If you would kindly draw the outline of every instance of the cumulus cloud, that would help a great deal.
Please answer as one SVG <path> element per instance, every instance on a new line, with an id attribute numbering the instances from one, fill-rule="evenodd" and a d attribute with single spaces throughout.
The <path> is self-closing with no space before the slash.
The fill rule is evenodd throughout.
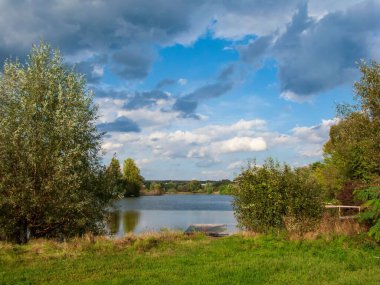
<path id="1" fill-rule="evenodd" d="M 208 157 L 212 157 L 224 154 L 234 153 L 241 152 L 254 152 L 263 151 L 267 149 L 267 144 L 265 140 L 261 137 L 234 137 L 229 139 L 221 141 L 213 142 L 206 146 L 196 147 L 192 149 L 188 152 L 187 157 L 194 157 L 199 158 Z"/>
<path id="2" fill-rule="evenodd" d="M 0 1 L 0 24 L 2 28 L 0 32 L 0 61 L 11 55 L 21 57 L 29 50 L 32 43 L 36 43 L 41 37 L 59 47 L 66 55 L 73 56 L 84 51 L 101 55 L 107 57 L 114 71 L 124 78 L 131 79 L 141 78 L 147 75 L 151 67 L 152 62 L 156 59 L 155 46 L 158 44 L 163 46 L 181 42 L 181 39 L 189 38 L 186 34 L 193 34 L 195 28 L 196 32 L 190 41 L 194 41 L 199 35 L 205 31 L 206 22 L 200 30 L 197 24 L 205 21 L 194 22 L 194 18 L 189 11 L 196 11 L 203 4 L 198 1 L 186 1 L 175 3 L 171 1 L 158 1 L 158 2 L 135 0 L 124 1 L 120 0 L 106 1 L 70 1 L 62 0 L 54 1 L 39 0 L 31 2 L 27 1 Z M 77 58 L 77 62 L 89 65 L 92 63 L 91 59 L 85 58 Z"/>
<path id="3" fill-rule="evenodd" d="M 280 85 L 283 98 L 296 101 L 302 101 L 299 96 L 308 96 L 322 92 L 347 82 L 351 82 L 357 73 L 355 62 L 361 59 L 369 58 L 374 55 L 369 43 L 380 34 L 380 18 L 377 13 L 380 9 L 380 1 L 363 1 L 363 2 L 342 10 L 331 12 L 326 12 L 318 18 L 309 16 L 307 2 L 302 3 L 283 32 L 277 32 L 258 38 L 248 45 L 240 49 L 242 59 L 248 62 L 256 62 L 264 57 L 274 57 L 278 62 Z"/>
<path id="4" fill-rule="evenodd" d="M 293 150 L 297 154 L 299 158 L 306 157 L 321 158 L 323 150 L 323 146 L 329 137 L 329 131 L 331 127 L 339 122 L 339 118 L 333 118 L 335 119 L 322 120 L 320 124 L 312 126 L 297 126 L 290 130 L 290 134 L 284 134 L 268 133 L 264 135 L 264 136 L 269 143 L 269 148 L 276 149 L 285 149 L 289 148 Z"/>
<path id="5" fill-rule="evenodd" d="M 237 170 L 242 168 L 247 162 L 241 161 L 243 160 L 237 160 L 239 161 L 235 161 L 231 163 L 227 166 L 227 169 L 232 170 Z"/>
<path id="6" fill-rule="evenodd" d="M 137 109 L 156 106 L 159 100 L 167 100 L 170 98 L 170 94 L 166 92 L 163 92 L 159 90 L 151 90 L 153 91 L 135 92 L 136 93 L 130 95 L 127 102 L 124 104 L 124 108 L 127 109 Z"/>
<path id="7" fill-rule="evenodd" d="M 226 93 L 232 89 L 235 83 L 233 77 L 236 68 L 235 68 L 234 64 L 230 64 L 230 65 L 223 69 L 221 71 L 214 82 L 206 84 L 183 96 L 177 99 L 173 106 L 173 110 L 181 112 L 181 115 L 186 118 L 200 118 L 195 112 L 197 108 L 199 103 L 206 100 L 219 97 Z"/>
<path id="8" fill-rule="evenodd" d="M 299 6 L 299 0 L 285 0 L 270 2 L 260 0 L 246 1 L 157 1 L 140 0 L 86 1 L 55 1 L 37 0 L 32 2 L 28 1 L 0 1 L 0 63 L 8 56 L 23 58 L 32 44 L 43 38 L 62 50 L 71 63 L 76 63 L 79 71 L 86 74 L 89 82 L 96 83 L 104 76 L 106 68 L 126 80 L 142 79 L 148 75 L 157 56 L 157 48 L 178 44 L 188 45 L 200 38 L 208 30 L 214 38 L 241 39 L 248 35 L 258 37 L 244 48 L 239 48 L 243 61 L 256 62 L 266 56 L 276 57 L 279 69 L 280 87 L 285 99 L 287 94 L 306 96 L 320 92 L 352 80 L 354 73 L 356 60 L 370 57 L 378 59 L 380 55 L 375 47 L 378 42 L 380 22 L 377 12 L 380 8 L 379 1 L 349 0 L 345 1 L 319 0 L 310 0 Z M 193 114 L 201 97 L 214 98 L 228 91 L 232 85 L 218 82 L 201 87 L 193 94 L 180 99 L 176 105 L 176 109 L 188 115 Z"/>
<path id="9" fill-rule="evenodd" d="M 326 120 L 322 120 L 321 124 L 315 126 L 307 127 L 296 127 L 292 129 L 292 135 L 301 141 L 306 141 L 314 143 L 322 143 L 326 141 L 328 139 L 329 131 L 331 127 L 339 122 L 338 118 L 334 119 Z"/>
<path id="10" fill-rule="evenodd" d="M 172 163 L 173 171 L 180 171 L 178 165 L 188 164 L 199 169 L 198 176 L 202 168 L 215 173 L 222 170 L 237 170 L 248 160 L 256 157 L 262 159 L 266 156 L 266 151 L 270 150 L 275 153 L 284 152 L 292 158 L 287 161 L 295 165 L 301 161 L 309 160 L 314 161 L 321 158 L 323 144 L 327 141 L 330 127 L 338 122 L 339 119 L 323 120 L 318 124 L 311 126 L 297 126 L 284 133 L 280 133 L 270 129 L 267 122 L 259 119 L 242 120 L 229 124 L 211 125 L 183 130 L 144 130 L 139 133 L 127 132 L 129 133 L 114 132 L 106 139 L 104 148 L 112 155 L 115 151 L 129 156 L 135 155 L 143 170 L 158 167 L 163 163 L 168 164 Z M 231 177 L 231 171 L 225 171 L 230 175 L 218 177 L 221 178 Z M 184 173 L 182 177 L 188 177 Z"/>
<path id="11" fill-rule="evenodd" d="M 127 117 L 121 116 L 123 117 L 118 117 L 115 121 L 103 123 L 98 124 L 97 126 L 101 131 L 110 132 L 141 132 L 140 128 L 135 121 Z"/>

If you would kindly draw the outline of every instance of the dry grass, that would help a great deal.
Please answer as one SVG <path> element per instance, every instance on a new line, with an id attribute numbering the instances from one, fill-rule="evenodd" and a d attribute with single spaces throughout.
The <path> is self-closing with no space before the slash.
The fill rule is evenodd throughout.
<path id="1" fill-rule="evenodd" d="M 355 219 L 346 219 L 342 220 L 334 216 L 332 216 L 327 212 L 322 218 L 320 222 L 316 225 L 312 231 L 308 231 L 304 233 L 300 233 L 295 231 L 289 231 L 289 236 L 291 240 L 304 239 L 313 240 L 318 238 L 322 236 L 328 239 L 334 236 L 340 235 L 345 236 L 352 236 L 360 234 L 366 231 L 366 227 L 362 225 Z"/>

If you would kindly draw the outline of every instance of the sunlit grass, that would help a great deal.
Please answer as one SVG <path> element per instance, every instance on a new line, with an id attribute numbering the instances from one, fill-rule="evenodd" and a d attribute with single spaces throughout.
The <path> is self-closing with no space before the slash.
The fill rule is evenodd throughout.
<path id="1" fill-rule="evenodd" d="M 27 245 L 22 246 L 0 243 L 0 284 L 380 284 L 380 247 L 375 243 L 360 236 L 350 238 L 341 236 L 311 240 L 289 240 L 283 237 L 242 235 L 220 238 L 208 238 L 201 235 L 190 237 L 174 232 L 144 234 L 143 236 L 130 235 L 120 240 L 111 240 L 107 238 L 95 238 L 90 236 L 80 239 L 75 239 L 65 243 L 42 240 L 36 240 Z"/>

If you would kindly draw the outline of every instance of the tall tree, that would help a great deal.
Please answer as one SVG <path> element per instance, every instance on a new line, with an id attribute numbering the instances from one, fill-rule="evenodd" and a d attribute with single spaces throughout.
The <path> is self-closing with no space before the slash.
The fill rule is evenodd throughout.
<path id="1" fill-rule="evenodd" d="M 27 241 L 28 236 L 39 237 L 67 236 L 81 234 L 87 231 L 98 232 L 101 228 L 101 222 L 104 216 L 104 207 L 112 197 L 105 186 L 103 169 L 100 164 L 99 151 L 100 151 L 101 135 L 96 129 L 97 107 L 93 104 L 92 93 L 87 89 L 84 78 L 65 65 L 59 52 L 42 41 L 39 46 L 34 46 L 25 64 L 15 61 L 6 60 L 0 82 L 0 234 L 8 239 L 22 243 Z"/>
<path id="2" fill-rule="evenodd" d="M 124 161 L 123 166 L 123 178 L 125 185 L 125 196 L 138 196 L 140 195 L 140 191 L 143 183 L 143 178 L 140 173 L 140 169 L 137 166 L 132 158 L 128 158 Z"/>
<path id="3" fill-rule="evenodd" d="M 354 84 L 357 104 L 352 106 L 342 105 L 338 107 L 338 115 L 341 119 L 339 123 L 330 129 L 330 138 L 324 147 L 325 155 L 330 158 L 340 171 L 347 179 L 367 181 L 371 180 L 371 177 L 380 175 L 380 64 L 373 62 L 369 64 L 362 62 L 360 69 L 362 73 L 362 79 Z"/>
<path id="4" fill-rule="evenodd" d="M 121 168 L 119 161 L 116 157 L 116 155 L 114 155 L 109 165 L 106 170 L 106 174 L 108 187 L 110 187 L 111 193 L 115 196 L 121 197 L 124 193 Z"/>
<path id="5" fill-rule="evenodd" d="M 357 183 L 356 197 L 362 201 L 365 210 L 361 217 L 366 220 L 373 226 L 369 233 L 380 241 L 380 130 L 380 64 L 374 61 L 369 64 L 362 62 L 360 69 L 362 76 L 360 80 L 354 84 L 357 104 L 353 106 L 345 106 L 338 108 L 341 121 L 337 125 L 332 127 L 330 131 L 330 138 L 324 148 L 325 154 L 336 166 L 345 179 Z"/>

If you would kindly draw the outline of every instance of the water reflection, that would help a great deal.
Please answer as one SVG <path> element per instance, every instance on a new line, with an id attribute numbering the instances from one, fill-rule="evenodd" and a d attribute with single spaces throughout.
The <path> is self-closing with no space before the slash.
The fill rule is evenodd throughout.
<path id="1" fill-rule="evenodd" d="M 116 202 L 110 215 L 108 228 L 111 234 L 120 237 L 129 232 L 139 233 L 147 231 L 158 231 L 164 228 L 179 230 L 184 230 L 192 224 L 226 224 L 229 232 L 233 232 L 237 231 L 235 218 L 232 209 L 232 197 L 221 195 L 165 195 L 163 196 L 146 196 L 135 198 L 126 198 Z"/>
<path id="2" fill-rule="evenodd" d="M 120 211 L 114 211 L 109 214 L 108 225 L 110 233 L 113 235 L 117 234 L 118 230 L 119 230 L 120 220 Z"/>
<path id="3" fill-rule="evenodd" d="M 134 232 L 139 222 L 140 216 L 140 212 L 138 211 L 132 210 L 134 211 L 124 211 L 126 212 L 119 211 L 115 211 L 110 213 L 109 222 L 108 224 L 110 232 L 113 235 L 123 236 L 125 233 Z"/>
<path id="4" fill-rule="evenodd" d="M 124 233 L 134 232 L 135 229 L 139 222 L 140 214 L 140 212 L 138 211 L 126 211 L 125 213 L 124 211 L 123 217 Z"/>

